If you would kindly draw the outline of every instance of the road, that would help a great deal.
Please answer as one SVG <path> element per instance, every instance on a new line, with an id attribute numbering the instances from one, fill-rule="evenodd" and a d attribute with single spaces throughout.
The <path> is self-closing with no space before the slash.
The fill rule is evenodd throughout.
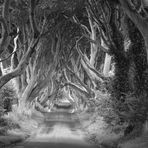
<path id="1" fill-rule="evenodd" d="M 91 144 L 87 142 L 84 132 L 82 131 L 80 127 L 80 123 L 76 115 L 71 113 L 63 112 L 53 112 L 45 114 L 45 118 L 44 125 L 39 131 L 39 132 L 34 135 L 34 136 L 30 138 L 26 141 L 14 147 L 17 148 L 97 148 L 97 146 L 91 145 Z"/>

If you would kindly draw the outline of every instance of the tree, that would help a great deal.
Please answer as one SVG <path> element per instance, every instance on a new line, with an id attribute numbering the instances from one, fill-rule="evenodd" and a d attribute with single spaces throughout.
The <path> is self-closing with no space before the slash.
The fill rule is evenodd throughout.
<path id="1" fill-rule="evenodd" d="M 147 1 L 140 1 L 140 3 L 137 2 L 139 1 L 135 1 L 135 3 L 131 3 L 129 0 L 123 1 L 124 0 L 119 0 L 122 6 L 125 11 L 125 12 L 128 16 L 134 23 L 137 27 L 141 33 L 144 39 L 146 48 L 147 56 L 148 59 L 148 33 L 147 29 L 148 27 L 147 14 L 144 10 L 144 5 L 148 4 L 145 2 Z M 143 14 L 144 16 L 141 15 Z"/>
<path id="2" fill-rule="evenodd" d="M 106 93 L 110 93 L 114 111 L 118 111 L 119 119 L 123 114 L 123 109 L 122 105 L 128 107 L 124 104 L 128 101 L 128 94 L 134 94 L 138 98 L 147 95 L 147 65 L 148 51 L 147 13 L 145 1 L 141 1 L 115 0 L 70 0 L 72 1 L 64 0 L 6 0 L 2 4 L 2 14 L 0 18 L 0 24 L 1 33 L 0 48 L 1 68 L 2 72 L 4 64 L 11 69 L 8 73 L 0 77 L 0 88 L 2 88 L 5 84 L 11 80 L 16 88 L 19 101 L 19 107 L 24 109 L 31 106 L 32 102 L 40 103 L 41 106 L 45 107 L 48 101 L 51 105 L 57 101 L 59 93 L 63 93 L 77 109 L 80 103 L 90 106 L 92 102 L 96 105 L 102 94 Z M 108 75 L 113 63 L 115 67 L 113 78 Z M 108 91 L 106 84 L 111 83 L 111 87 Z M 137 116 L 134 113 L 134 118 Z M 125 118 L 126 120 L 130 118 Z"/>

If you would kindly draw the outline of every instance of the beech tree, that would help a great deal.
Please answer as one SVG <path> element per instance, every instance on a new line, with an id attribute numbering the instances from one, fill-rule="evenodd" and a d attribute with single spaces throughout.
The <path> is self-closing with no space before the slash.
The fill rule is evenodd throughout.
<path id="1" fill-rule="evenodd" d="M 123 104 L 126 103 L 129 94 L 133 94 L 137 97 L 148 95 L 147 78 L 148 38 L 147 5 L 146 1 L 116 0 L 56 0 L 6 0 L 1 2 L 0 31 L 1 29 L 0 49 L 1 69 L 2 73 L 0 79 L 0 89 L 11 79 L 15 87 L 19 100 L 19 106 L 22 108 L 31 107 L 32 102 L 38 102 L 44 108 L 48 102 L 49 106 L 62 97 L 67 98 L 76 109 L 84 110 L 85 106 L 89 106 L 92 102 L 96 105 L 100 98 L 106 97 L 106 95 L 110 94 L 114 109 L 120 112 L 119 116 L 125 117 L 125 110 L 121 109 Z M 114 64 L 114 76 L 110 77 L 109 72 L 112 68 Z M 5 65 L 9 70 L 8 74 L 3 73 Z M 111 87 L 108 89 L 106 84 L 110 83 Z"/>
<path id="2" fill-rule="evenodd" d="M 137 1 L 133 1 L 133 4 L 131 1 L 125 0 L 127 1 L 120 0 L 120 2 L 125 11 L 125 12 L 128 16 L 134 23 L 141 33 L 144 39 L 146 48 L 147 56 L 148 58 L 148 42 L 147 44 L 148 40 L 148 35 L 147 28 L 148 26 L 147 13 L 145 9 L 145 6 L 147 6 L 147 1 L 145 0 Z"/>

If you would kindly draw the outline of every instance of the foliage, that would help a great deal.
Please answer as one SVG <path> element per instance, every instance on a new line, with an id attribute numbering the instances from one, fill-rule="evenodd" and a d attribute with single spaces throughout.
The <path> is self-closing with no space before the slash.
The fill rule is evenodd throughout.
<path id="1" fill-rule="evenodd" d="M 116 96 L 116 92 L 112 87 L 111 90 L 113 91 L 114 95 L 111 94 L 111 96 L 109 99 L 105 99 L 102 103 L 101 101 L 101 106 L 99 107 L 99 111 L 101 111 L 101 116 L 103 116 L 106 122 L 111 126 L 115 129 L 117 130 L 117 127 L 121 130 L 125 129 L 125 133 L 130 126 L 134 127 L 126 133 L 124 134 L 128 134 L 133 131 L 141 132 L 143 124 L 144 124 L 147 119 L 148 115 L 148 110 L 147 105 L 148 107 L 148 101 L 147 96 L 148 98 L 147 89 L 147 74 L 146 72 L 143 76 L 143 79 L 146 81 L 143 83 L 143 87 L 146 89 L 143 89 L 141 93 L 129 91 L 129 92 L 123 94 L 123 96 L 120 96 L 120 99 L 117 99 Z M 109 82 L 112 83 L 114 83 L 114 81 Z M 103 107 L 103 112 L 102 110 Z"/>
<path id="2" fill-rule="evenodd" d="M 144 76 L 145 71 L 147 67 L 145 49 L 143 37 L 138 29 L 130 19 L 124 14 L 122 15 L 129 21 L 123 22 L 126 27 L 127 25 L 127 28 L 122 28 L 123 26 L 118 27 L 116 20 L 116 4 L 112 4 L 112 2 L 110 2 L 111 14 L 111 19 L 109 24 L 112 31 L 111 33 L 112 41 L 110 48 L 112 53 L 114 57 L 115 67 L 115 75 L 111 81 L 110 82 L 111 89 L 109 89 L 110 94 L 111 92 L 111 97 L 109 101 L 105 101 L 105 110 L 103 115 L 105 118 L 106 122 L 113 126 L 122 125 L 126 124 L 128 129 L 128 126 L 133 126 L 133 128 L 130 132 L 143 124 L 147 119 L 147 115 L 148 111 L 147 107 L 148 103 L 147 98 L 147 86 L 145 86 L 146 76 Z M 124 36 L 128 37 L 131 43 L 127 51 L 125 50 L 124 41 Z M 120 30 L 124 30 L 123 32 Z M 131 87 L 132 84 L 132 89 Z"/>
<path id="3" fill-rule="evenodd" d="M 9 111 L 5 109 L 5 106 L 8 106 L 10 112 L 11 110 L 12 104 L 10 104 L 10 101 L 7 101 L 8 99 L 12 101 L 12 100 L 16 98 L 15 96 L 15 92 L 11 87 L 9 84 L 5 85 L 0 91 L 0 135 L 2 134 L 6 134 L 6 132 L 8 129 L 15 128 L 16 124 L 13 123 L 3 118 L 4 114 Z"/>
<path id="4" fill-rule="evenodd" d="M 0 90 L 0 101 L 1 115 L 4 113 L 4 103 L 7 98 L 11 100 L 15 99 L 16 98 L 15 95 L 15 91 L 10 87 L 12 86 L 6 85 Z"/>
<path id="5" fill-rule="evenodd" d="M 131 45 L 129 49 L 130 59 L 131 62 L 134 62 L 135 75 L 134 82 L 133 82 L 135 86 L 135 90 L 133 91 L 137 92 L 137 94 L 142 92 L 143 88 L 144 90 L 145 88 L 144 84 L 143 86 L 144 80 L 147 77 L 143 77 L 143 75 L 147 67 L 146 52 L 144 42 L 144 40 L 140 32 L 133 22 L 128 18 L 126 16 L 125 21 L 125 22 L 127 26 L 128 33 L 131 43 Z"/>

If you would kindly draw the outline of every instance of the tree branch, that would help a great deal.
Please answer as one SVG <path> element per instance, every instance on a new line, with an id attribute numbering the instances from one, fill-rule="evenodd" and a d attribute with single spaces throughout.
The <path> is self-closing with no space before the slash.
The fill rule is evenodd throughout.
<path id="1" fill-rule="evenodd" d="M 148 21 L 144 19 L 140 16 L 141 15 L 137 13 L 136 10 L 132 10 L 130 4 L 129 0 L 119 0 L 122 7 L 131 20 L 134 22 L 139 29 L 142 34 L 144 35 L 147 33 L 145 31 L 148 26 Z"/>
<path id="2" fill-rule="evenodd" d="M 10 29 L 8 25 L 9 17 L 9 10 L 10 0 L 5 0 L 4 3 L 2 14 L 2 16 L 0 16 L 0 22 L 2 25 L 2 38 L 0 42 L 0 56 L 6 48 L 7 48 L 10 43 L 11 36 L 10 38 L 9 33 L 9 29 Z"/>
<path id="3" fill-rule="evenodd" d="M 13 52 L 5 58 L 0 60 L 0 62 L 2 62 L 9 59 L 12 55 L 21 50 L 23 46 L 28 42 L 26 41 L 22 46 L 15 51 Z"/>
<path id="4" fill-rule="evenodd" d="M 29 63 L 29 60 L 32 55 L 34 52 L 37 45 L 39 41 L 40 37 L 38 37 L 38 40 L 37 38 L 35 42 L 33 45 L 33 40 L 28 50 L 24 56 L 21 60 L 19 64 L 15 70 L 14 71 L 7 74 L 1 77 L 0 78 L 0 88 L 4 85 L 9 81 L 14 78 L 14 77 L 19 76 L 23 73 Z"/>
<path id="5" fill-rule="evenodd" d="M 6 47 L 7 49 L 7 45 L 8 46 L 10 42 L 10 38 L 7 25 L 5 18 L 1 17 L 0 18 L 0 22 L 2 25 L 2 38 L 0 42 L 0 56 L 5 49 Z"/>
<path id="6" fill-rule="evenodd" d="M 78 86 L 73 83 L 69 82 L 68 82 L 63 85 L 65 86 L 69 86 L 80 92 L 86 96 L 89 97 L 91 97 L 89 93 L 85 91 Z"/>
<path id="7" fill-rule="evenodd" d="M 141 17 L 140 14 L 137 13 L 136 10 L 131 9 L 130 4 L 131 3 L 127 0 L 119 0 L 120 3 L 123 9 L 127 15 L 134 23 L 137 27 L 141 33 L 145 41 L 146 50 L 147 54 L 147 64 L 148 62 L 148 28 L 147 30 L 148 26 L 148 20 Z"/>
<path id="8" fill-rule="evenodd" d="M 31 28 L 33 32 L 34 38 L 37 38 L 38 37 L 40 33 L 39 32 L 36 24 L 35 19 L 34 13 L 36 4 L 35 1 L 36 0 L 31 0 L 30 3 L 30 11 L 29 18 L 31 26 Z"/>
<path id="9" fill-rule="evenodd" d="M 67 65 L 66 68 L 71 74 L 73 74 L 80 84 L 84 87 L 86 91 L 90 94 L 92 93 L 92 90 L 84 84 L 76 74 L 77 73 L 74 73 Z"/>
<path id="10" fill-rule="evenodd" d="M 102 76 L 102 74 L 98 73 L 95 69 L 91 67 L 88 61 L 81 51 L 79 47 L 78 48 L 78 43 L 79 39 L 76 44 L 76 47 L 77 51 L 80 55 L 83 61 L 90 70 L 103 82 L 104 79 L 105 81 L 105 77 Z"/>
<path id="11" fill-rule="evenodd" d="M 95 41 L 91 39 L 91 38 L 86 35 L 83 34 L 84 37 L 87 38 L 88 41 L 94 44 L 97 44 L 99 48 L 100 49 L 104 52 L 106 53 L 110 53 L 110 51 L 102 46 L 100 42 L 99 41 Z"/>

